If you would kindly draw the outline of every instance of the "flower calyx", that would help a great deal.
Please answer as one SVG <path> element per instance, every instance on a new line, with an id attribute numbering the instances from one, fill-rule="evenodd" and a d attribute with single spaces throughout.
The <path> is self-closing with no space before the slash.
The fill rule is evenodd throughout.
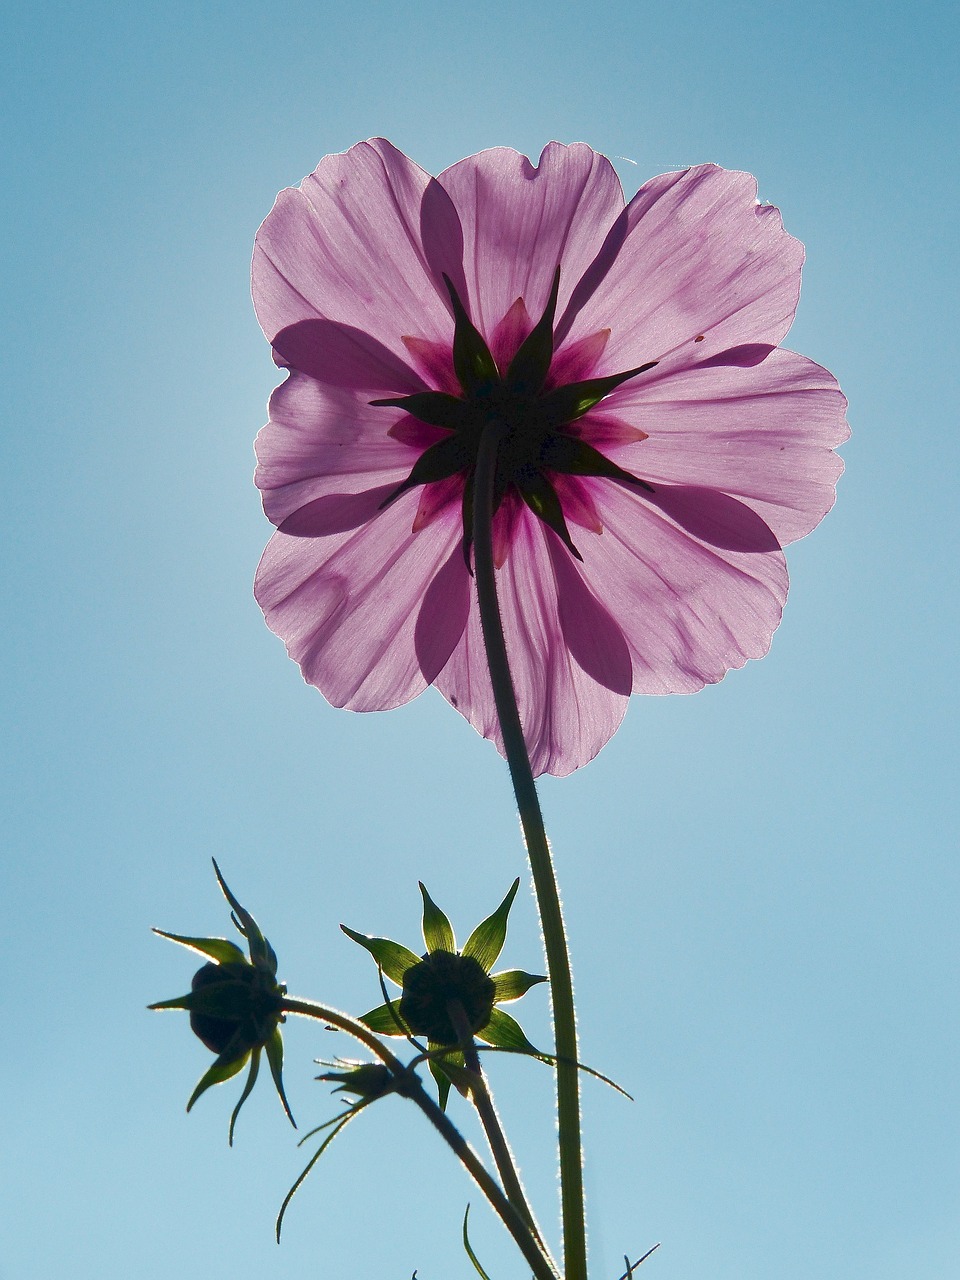
<path id="1" fill-rule="evenodd" d="M 228 939 L 183 936 L 155 928 L 156 933 L 209 958 L 193 976 L 189 994 L 150 1005 L 154 1010 L 181 1009 L 189 1012 L 191 1030 L 217 1058 L 200 1079 L 187 1104 L 188 1113 L 203 1093 L 239 1073 L 249 1061 L 250 1067 L 244 1088 L 230 1119 L 229 1138 L 231 1145 L 238 1114 L 258 1079 L 261 1055 L 265 1051 L 275 1086 L 286 1115 L 296 1127 L 282 1084 L 283 1049 L 280 1025 L 284 1020 L 283 1001 L 287 988 L 277 981 L 277 955 L 250 913 L 234 897 L 214 860 L 213 865 L 221 889 L 230 906 L 232 921 L 247 943 L 248 955 Z"/>
<path id="2" fill-rule="evenodd" d="M 400 999 L 391 999 L 364 1015 L 360 1020 L 378 1035 L 425 1038 L 431 1071 L 438 1087 L 441 1106 L 445 1107 L 451 1082 L 462 1088 L 464 1077 L 463 1033 L 496 1047 L 537 1054 L 516 1020 L 497 1006 L 521 997 L 532 987 L 547 979 L 518 969 L 491 973 L 505 942 L 509 912 L 519 886 L 518 878 L 496 910 L 475 928 L 460 951 L 450 921 L 420 883 L 423 902 L 422 933 L 427 950 L 422 956 L 389 939 L 365 936 L 341 924 L 342 931 L 371 954 L 383 975 L 402 989 Z"/>
<path id="3" fill-rule="evenodd" d="M 454 316 L 453 366 L 462 391 L 460 396 L 434 390 L 371 401 L 372 406 L 398 408 L 422 422 L 450 433 L 423 451 L 406 479 L 381 503 L 383 509 L 412 488 L 464 473 L 463 518 L 463 548 L 468 565 L 471 540 L 473 480 L 482 434 L 493 427 L 500 436 L 493 508 L 497 511 L 511 487 L 542 521 L 552 528 L 575 558 L 582 559 L 570 535 L 552 475 L 599 476 L 653 492 L 653 486 L 616 465 L 569 428 L 622 384 L 657 366 L 655 360 L 624 372 L 546 389 L 554 349 L 554 329 L 560 278 L 558 266 L 545 310 L 502 373 L 449 277 L 444 276 Z"/>

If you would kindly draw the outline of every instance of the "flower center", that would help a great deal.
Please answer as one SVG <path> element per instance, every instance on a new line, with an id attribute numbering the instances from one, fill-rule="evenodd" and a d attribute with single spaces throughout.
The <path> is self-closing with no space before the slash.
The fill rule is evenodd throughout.
<path id="1" fill-rule="evenodd" d="M 460 1002 L 471 1032 L 476 1033 L 486 1026 L 494 1005 L 495 983 L 475 958 L 438 950 L 428 954 L 404 973 L 403 993 L 400 1003 L 400 1015 L 412 1032 L 426 1037 L 430 1043 L 446 1045 L 455 1044 L 460 1040 L 450 1012 L 451 1002 Z"/>
<path id="2" fill-rule="evenodd" d="M 577 560 L 582 558 L 572 542 L 551 474 L 604 477 L 651 491 L 653 487 L 619 467 L 568 428 L 623 383 L 657 365 L 656 360 L 622 373 L 544 389 L 554 350 L 554 327 L 560 276 L 558 267 L 545 311 L 502 374 L 485 341 L 472 322 L 451 281 L 445 276 L 455 317 L 453 364 L 461 389 L 461 396 L 435 391 L 372 401 L 372 405 L 400 408 L 418 420 L 449 433 L 422 453 L 408 476 L 382 504 L 385 508 L 409 489 L 460 474 L 465 478 L 463 502 L 463 547 L 468 564 L 472 524 L 473 480 L 481 438 L 486 427 L 499 423 L 501 430 L 494 495 L 494 512 L 511 488 L 542 521 L 554 530 Z"/>

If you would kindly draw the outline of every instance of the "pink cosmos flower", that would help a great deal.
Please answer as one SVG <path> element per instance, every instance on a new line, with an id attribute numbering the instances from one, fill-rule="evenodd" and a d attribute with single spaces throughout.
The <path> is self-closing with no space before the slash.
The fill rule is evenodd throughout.
<path id="1" fill-rule="evenodd" d="M 465 159 L 434 179 L 383 139 L 326 158 L 298 189 L 284 190 L 257 235 L 251 280 L 258 318 L 287 377 L 271 397 L 268 425 L 259 434 L 257 481 L 268 518 L 278 527 L 258 568 L 255 591 L 265 616 L 309 681 L 335 706 L 367 711 L 397 707 L 432 683 L 484 735 L 501 745 L 470 570 L 470 516 L 477 438 L 492 413 L 511 428 L 498 460 L 494 543 L 506 641 L 533 770 L 564 775 L 591 759 L 616 731 L 631 693 L 692 692 L 767 651 L 788 591 L 783 546 L 811 531 L 832 506 L 842 465 L 832 449 L 846 438 L 845 402 L 833 376 L 810 360 L 780 348 L 797 306 L 803 251 L 772 206 L 757 204 L 754 178 L 707 164 L 653 178 L 627 205 L 611 163 L 585 145 L 548 144 L 538 166 L 500 147 Z"/>

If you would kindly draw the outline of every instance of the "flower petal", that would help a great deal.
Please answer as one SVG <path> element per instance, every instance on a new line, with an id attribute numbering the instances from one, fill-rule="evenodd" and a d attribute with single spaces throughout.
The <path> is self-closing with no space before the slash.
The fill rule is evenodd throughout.
<path id="1" fill-rule="evenodd" d="M 455 209 L 440 185 L 384 139 L 359 143 L 343 154 L 327 156 L 299 188 L 283 190 L 257 234 L 252 271 L 253 296 L 261 326 L 271 343 L 280 331 L 302 320 L 332 319 L 366 332 L 403 359 L 405 355 L 401 334 L 436 340 L 447 339 L 452 328 L 442 272 L 456 279 L 462 274 L 462 235 Z"/>
<path id="2" fill-rule="evenodd" d="M 277 525 L 300 508 L 327 494 L 359 493 L 385 485 L 397 486 L 408 474 L 420 449 L 389 433 L 399 411 L 369 405 L 366 395 L 322 384 L 305 374 L 294 372 L 274 391 L 269 405 L 270 421 L 259 433 L 256 444 L 258 464 L 255 476 L 267 516 Z"/>
<path id="3" fill-rule="evenodd" d="M 508 148 L 492 148 L 459 162 L 441 174 L 439 180 L 457 208 L 464 234 L 464 268 L 472 318 L 487 340 L 519 296 L 531 317 L 539 317 L 546 305 L 557 266 L 561 266 L 560 305 L 563 309 L 573 288 L 600 249 L 608 228 L 624 207 L 619 178 L 608 161 L 584 144 L 564 145 L 553 141 L 545 148 L 535 168 L 526 157 Z"/>
<path id="4" fill-rule="evenodd" d="M 638 495 L 608 482 L 597 481 L 594 495 L 605 529 L 600 538 L 584 540 L 583 576 L 620 626 L 630 648 L 634 693 L 692 692 L 720 680 L 727 671 L 765 654 L 779 622 L 789 583 L 782 551 L 738 551 L 707 545 Z"/>
<path id="5" fill-rule="evenodd" d="M 605 687 L 584 669 L 571 651 L 568 635 L 573 636 L 580 657 L 596 668 L 600 650 L 590 654 L 584 635 L 574 631 L 571 615 L 578 606 L 588 610 L 616 654 L 617 649 L 606 610 L 585 586 L 571 600 L 569 579 L 562 570 L 558 576 L 548 544 L 557 537 L 527 509 L 518 507 L 510 555 L 496 576 L 507 647 L 521 719 L 534 773 L 550 772 L 562 777 L 592 759 L 617 729 L 627 706 L 627 694 Z M 435 685 L 478 731 L 503 750 L 483 644 L 476 595 L 472 593 L 470 615 L 461 640 Z M 611 665 L 610 682 L 622 684 L 622 652 Z"/>
<path id="6" fill-rule="evenodd" d="M 757 511 L 783 545 L 809 533 L 835 503 L 835 484 L 844 467 L 833 449 L 850 435 L 845 419 L 846 402 L 833 376 L 809 359 L 779 348 L 754 368 L 716 367 L 678 371 L 654 385 L 616 394 L 616 413 L 625 421 L 648 433 L 649 438 L 636 445 L 605 450 L 619 465 L 653 483 L 709 486 L 740 498 Z"/>
<path id="7" fill-rule="evenodd" d="M 384 710 L 403 704 L 421 692 L 427 684 L 416 654 L 415 629 L 422 602 L 433 580 L 458 543 L 459 521 L 438 519 L 419 535 L 410 532 L 418 499 L 408 493 L 358 530 L 312 539 L 291 537 L 278 532 L 269 542 L 256 575 L 255 593 L 269 627 L 284 640 L 289 654 L 300 665 L 305 681 L 316 686 L 332 705 L 358 710 Z"/>
<path id="8" fill-rule="evenodd" d="M 585 336 L 608 325 L 613 330 L 603 358 L 603 370 L 613 372 L 656 359 L 661 363 L 653 376 L 663 376 L 670 368 L 691 366 L 737 346 L 780 343 L 791 325 L 799 296 L 803 246 L 784 231 L 778 209 L 757 203 L 756 179 L 747 174 L 702 164 L 677 174 L 663 175 L 644 185 L 627 207 L 625 219 L 610 232 L 619 245 L 615 254 L 606 247 L 558 324 L 558 338 Z"/>

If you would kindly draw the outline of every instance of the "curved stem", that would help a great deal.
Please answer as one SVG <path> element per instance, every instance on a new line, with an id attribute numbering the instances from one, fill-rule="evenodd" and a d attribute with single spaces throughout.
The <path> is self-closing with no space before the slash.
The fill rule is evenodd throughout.
<path id="1" fill-rule="evenodd" d="M 556 1044 L 558 1129 L 565 1280 L 587 1280 L 577 1040 L 571 970 L 559 894 L 538 797 L 524 738 L 507 656 L 496 586 L 492 533 L 493 509 L 498 446 L 507 428 L 496 419 L 487 424 L 480 442 L 474 481 L 473 537 L 476 580 L 483 636 L 499 721 L 530 863 L 544 940 L 550 984 Z"/>
<path id="2" fill-rule="evenodd" d="M 299 998 L 283 997 L 283 1012 L 313 1018 L 346 1032 L 369 1048 L 390 1070 L 401 1084 L 396 1091 L 413 1101 L 427 1117 L 470 1174 L 517 1244 L 537 1280 L 557 1280 L 557 1272 L 531 1228 L 505 1194 L 466 1140 L 423 1087 L 422 1082 L 362 1023 L 336 1010 Z"/>
<path id="3" fill-rule="evenodd" d="M 518 1170 L 496 1110 L 492 1095 L 482 1069 L 476 1044 L 462 1002 L 458 999 L 448 1001 L 448 1011 L 457 1034 L 467 1067 L 475 1078 L 471 1087 L 471 1097 L 485 1133 L 505 1191 L 508 1198 L 526 1222 L 546 1254 L 550 1256 L 523 1189 Z"/>

